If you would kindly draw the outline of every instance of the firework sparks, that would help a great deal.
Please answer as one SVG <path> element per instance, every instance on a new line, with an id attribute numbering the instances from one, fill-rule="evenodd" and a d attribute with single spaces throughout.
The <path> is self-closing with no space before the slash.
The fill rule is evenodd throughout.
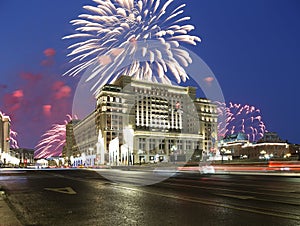
<path id="1" fill-rule="evenodd" d="M 14 132 L 11 128 L 10 133 L 10 146 L 15 149 L 18 149 L 19 147 L 17 140 L 17 136 L 18 134 L 15 130 Z"/>
<path id="2" fill-rule="evenodd" d="M 47 131 L 42 135 L 42 139 L 35 148 L 36 148 L 35 153 L 35 158 L 46 158 L 54 156 L 60 156 L 62 152 L 62 148 L 65 144 L 66 136 L 66 126 L 72 119 L 71 115 L 67 115 L 67 119 L 66 121 L 65 119 L 63 124 L 56 124 L 52 125 L 52 128 Z M 76 115 L 74 118 L 77 119 Z"/>
<path id="3" fill-rule="evenodd" d="M 112 81 L 122 74 L 145 80 L 154 82 L 171 83 L 171 79 L 166 75 L 170 73 L 179 83 L 188 79 L 185 69 L 192 61 L 187 51 L 180 48 L 180 44 L 184 43 L 194 45 L 201 41 L 199 37 L 188 34 L 195 29 L 193 25 L 186 24 L 190 17 L 182 16 L 185 3 L 175 8 L 172 4 L 174 0 L 169 0 L 162 4 L 160 0 L 93 0 L 98 6 L 83 6 L 90 13 L 79 15 L 78 19 L 70 21 L 72 25 L 77 27 L 77 33 L 65 37 L 62 39 L 75 39 L 80 41 L 68 47 L 72 50 L 68 56 L 72 57 L 71 62 L 79 62 L 64 74 L 75 76 L 89 68 L 92 68 L 87 81 L 96 77 L 97 81 L 92 89 Z M 124 62 L 126 58 L 131 58 L 130 65 L 125 67 L 118 71 L 114 70 Z M 159 47 L 146 41 L 154 40 L 159 42 Z M 143 61 L 141 58 L 148 59 Z"/>
<path id="4" fill-rule="evenodd" d="M 262 119 L 261 115 L 260 110 L 252 106 L 248 105 L 234 104 L 230 102 L 228 107 L 225 103 L 217 102 L 218 108 L 218 112 L 219 116 L 223 117 L 226 119 L 224 122 L 220 122 L 218 126 L 219 137 L 223 137 L 227 135 L 236 133 L 241 132 L 247 135 L 250 142 L 256 141 L 263 137 L 263 136 L 266 131 L 266 127 Z"/>

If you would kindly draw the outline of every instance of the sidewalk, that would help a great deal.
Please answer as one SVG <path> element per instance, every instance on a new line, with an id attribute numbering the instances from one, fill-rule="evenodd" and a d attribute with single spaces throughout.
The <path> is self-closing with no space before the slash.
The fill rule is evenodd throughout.
<path id="1" fill-rule="evenodd" d="M 4 191 L 1 190 L 1 187 L 0 189 L 0 226 L 22 226 L 22 224 L 20 222 L 16 217 L 14 213 L 10 208 L 6 202 L 5 199 L 5 195 Z"/>

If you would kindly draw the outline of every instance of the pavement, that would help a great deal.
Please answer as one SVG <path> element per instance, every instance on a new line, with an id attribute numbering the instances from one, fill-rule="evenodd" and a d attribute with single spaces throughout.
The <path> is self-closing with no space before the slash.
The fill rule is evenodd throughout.
<path id="1" fill-rule="evenodd" d="M 85 170 L 70 170 L 70 171 L 50 169 L 46 171 L 42 170 L 8 177 L 3 185 L 9 205 L 23 224 L 28 226 L 49 225 L 156 225 L 218 225 L 222 226 L 237 225 L 269 225 L 286 226 L 299 225 L 300 214 L 296 207 L 300 205 L 299 180 L 295 178 L 285 178 L 242 176 L 215 176 L 201 177 L 187 175 L 185 179 L 180 173 L 177 177 L 153 186 L 134 186 L 137 182 L 147 180 L 149 174 L 145 173 L 125 172 L 115 172 L 124 183 L 109 182 L 96 173 Z M 24 177 L 28 178 L 24 184 Z"/>
<path id="2" fill-rule="evenodd" d="M 21 222 L 18 220 L 15 214 L 11 209 L 6 201 L 6 196 L 4 191 L 0 188 L 0 226 L 22 226 Z"/>
<path id="3" fill-rule="evenodd" d="M 264 170 L 255 168 L 249 168 L 245 171 L 241 170 L 240 168 L 224 166 L 214 166 L 215 170 L 214 174 L 231 174 L 254 175 L 258 175 L 287 176 L 300 177 L 300 170 L 291 171 L 284 168 L 280 170 L 266 170 L 269 168 L 264 168 Z M 12 209 L 11 209 L 6 197 L 5 191 L 0 187 L 0 226 L 20 226 L 23 224 L 17 219 L 16 215 Z M 167 166 L 163 167 L 159 167 L 154 165 L 153 167 L 138 166 L 124 167 L 111 167 L 112 169 L 125 170 L 136 170 L 140 171 L 153 170 L 174 170 L 174 165 Z M 199 167 L 179 167 L 176 171 L 188 173 L 188 172 L 192 173 L 199 172 Z M 5 169 L 8 170 L 10 169 Z M 94 169 L 89 169 L 92 170 Z"/>

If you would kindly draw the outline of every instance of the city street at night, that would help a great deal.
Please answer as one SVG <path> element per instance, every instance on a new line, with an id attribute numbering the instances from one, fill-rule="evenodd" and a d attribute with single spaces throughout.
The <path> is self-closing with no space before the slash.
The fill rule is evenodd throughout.
<path id="1" fill-rule="evenodd" d="M 300 31 L 300 0 L 215 0 L 84 0 L 68 1 L 36 0 L 22 1 L 12 0 L 0 2 L 1 37 L 0 75 L 0 226 L 168 226 L 300 226 L 300 141 L 299 137 Z"/>
<path id="2" fill-rule="evenodd" d="M 300 224 L 300 178 L 296 176 L 238 175 L 225 174 L 203 175 L 196 172 L 177 173 L 172 177 L 159 183 L 146 186 L 139 186 L 135 184 L 144 184 L 149 178 L 153 179 L 153 173 L 165 176 L 169 172 L 138 171 L 113 169 L 98 169 L 94 170 L 80 169 L 55 169 L 41 170 L 5 169 L 0 172 L 0 185 L 5 194 L 4 199 L 22 225 L 273 225 L 292 226 Z M 115 178 L 115 181 L 106 180 L 102 175 L 108 178 Z M 1 221 L 1 226 L 6 224 Z"/>

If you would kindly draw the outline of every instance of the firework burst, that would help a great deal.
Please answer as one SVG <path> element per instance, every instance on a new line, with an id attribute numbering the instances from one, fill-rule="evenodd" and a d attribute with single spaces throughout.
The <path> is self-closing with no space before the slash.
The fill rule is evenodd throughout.
<path id="1" fill-rule="evenodd" d="M 218 111 L 219 117 L 225 118 L 224 122 L 221 121 L 218 126 L 219 137 L 224 137 L 224 136 L 236 133 L 241 132 L 247 135 L 249 141 L 253 142 L 258 140 L 263 137 L 263 136 L 266 131 L 266 127 L 262 119 L 261 113 L 259 109 L 255 108 L 254 106 L 238 104 L 234 104 L 230 102 L 228 107 L 225 103 L 217 103 L 218 107 Z"/>
<path id="2" fill-rule="evenodd" d="M 72 119 L 71 115 L 67 115 L 67 119 L 66 121 L 65 119 L 63 124 L 53 124 L 51 128 L 42 135 L 42 138 L 40 142 L 36 145 L 35 149 L 35 158 L 46 158 L 54 156 L 60 156 L 62 152 L 62 148 L 65 144 L 66 136 L 66 126 Z"/>
<path id="3" fill-rule="evenodd" d="M 19 146 L 17 141 L 17 137 L 18 133 L 15 131 L 11 129 L 10 132 L 10 145 L 11 147 L 16 149 L 20 147 Z"/>
<path id="4" fill-rule="evenodd" d="M 84 6 L 83 8 L 88 11 L 88 14 L 79 15 L 79 18 L 71 21 L 72 25 L 77 27 L 77 33 L 64 37 L 64 39 L 75 39 L 79 41 L 68 48 L 72 50 L 68 56 L 72 57 L 71 62 L 77 62 L 77 64 L 64 74 L 75 76 L 89 68 L 89 74 L 88 81 L 96 77 L 98 79 L 92 89 L 94 89 L 108 82 L 113 82 L 119 75 L 123 74 L 140 79 L 171 84 L 171 79 L 167 75 L 172 75 L 179 83 L 188 79 L 185 69 L 192 61 L 187 51 L 180 48 L 181 43 L 196 45 L 200 41 L 200 37 L 189 35 L 190 31 L 194 30 L 194 26 L 186 23 L 191 17 L 183 16 L 185 4 L 178 6 L 173 6 L 173 0 L 169 0 L 163 3 L 159 0 L 93 0 L 98 6 Z M 126 59 L 130 59 L 130 65 L 121 67 Z M 150 42 L 152 39 L 160 44 L 157 45 Z M 118 72 L 115 68 L 121 68 Z"/>

